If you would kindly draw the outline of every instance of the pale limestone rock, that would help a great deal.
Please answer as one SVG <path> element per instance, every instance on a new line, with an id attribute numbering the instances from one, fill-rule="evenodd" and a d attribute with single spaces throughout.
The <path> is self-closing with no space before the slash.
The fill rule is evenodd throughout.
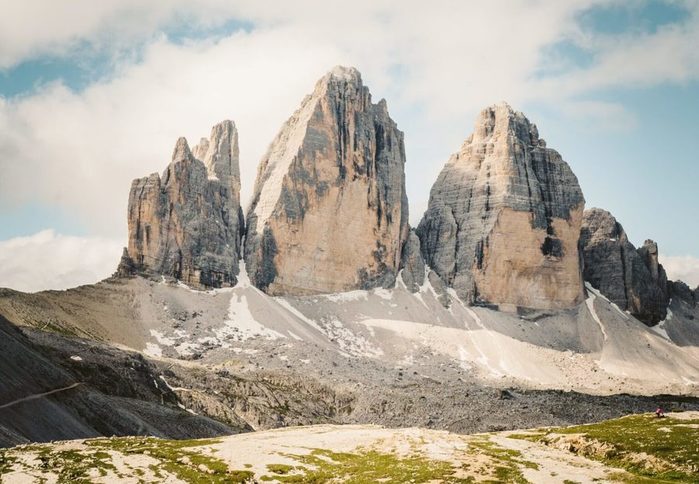
<path id="1" fill-rule="evenodd" d="M 368 88 L 363 85 L 359 72 L 352 68 L 337 67 L 316 83 L 313 93 L 305 98 L 300 107 L 284 125 L 260 163 L 252 202 L 248 212 L 245 252 L 245 261 L 252 283 L 271 294 L 314 294 L 393 285 L 399 267 L 402 246 L 408 234 L 408 210 L 404 178 L 405 157 L 403 135 L 389 115 L 385 101 L 372 104 Z"/>
<path id="2" fill-rule="evenodd" d="M 418 291 L 425 281 L 425 264 L 420 251 L 420 242 L 418 237 L 414 230 L 410 230 L 409 236 L 404 244 L 402 252 L 401 268 L 402 279 L 408 290 L 414 293 Z"/>
<path id="3" fill-rule="evenodd" d="M 572 307 L 580 303 L 584 296 L 578 248 L 578 240 L 584 206 L 584 198 L 575 175 L 557 152 L 548 148 L 539 136 L 535 125 L 503 103 L 483 110 L 476 123 L 474 132 L 448 161 L 432 188 L 428 208 L 418 228 L 423 256 L 430 267 L 466 302 L 496 304 L 503 308 L 559 309 Z"/>
<path id="4" fill-rule="evenodd" d="M 241 249 L 241 237 L 243 222 L 239 199 L 240 185 L 237 130 L 231 121 L 225 121 L 213 127 L 210 140 L 203 139 L 192 153 L 184 137 L 178 140 L 170 163 L 161 177 L 157 173 L 133 181 L 129 198 L 128 215 L 129 238 L 127 254 L 122 259 L 118 273 L 137 272 L 152 275 L 163 275 L 175 278 L 195 287 L 218 287 L 235 285 Z"/>

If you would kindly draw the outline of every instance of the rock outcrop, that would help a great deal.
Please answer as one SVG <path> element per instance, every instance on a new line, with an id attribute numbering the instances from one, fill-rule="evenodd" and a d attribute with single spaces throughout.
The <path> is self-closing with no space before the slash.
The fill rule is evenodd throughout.
<path id="1" fill-rule="evenodd" d="M 240 207 L 240 188 L 238 134 L 233 122 L 225 121 L 213 127 L 210 140 L 204 139 L 191 151 L 184 137 L 178 140 L 170 163 L 161 177 L 156 173 L 133 181 L 129 197 L 128 218 L 129 236 L 127 254 L 123 257 L 118 272 L 134 272 L 163 275 L 173 277 L 193 287 L 219 287 L 236 285 L 241 247 L 241 234 L 243 226 L 242 211 Z"/>
<path id="2" fill-rule="evenodd" d="M 627 310 L 637 318 L 647 324 L 651 325 L 665 319 L 668 302 L 668 284 L 665 271 L 658 261 L 658 251 L 657 244 L 650 240 L 646 240 L 643 246 L 636 249 L 629 240 L 623 228 L 611 214 L 605 210 L 594 208 L 584 212 L 580 242 L 584 260 L 583 278 L 623 310 Z"/>
<path id="3" fill-rule="evenodd" d="M 428 208 L 418 228 L 423 256 L 428 265 L 465 301 L 475 303 L 488 303 L 511 309 L 518 307 L 538 309 L 569 308 L 581 302 L 584 296 L 579 257 L 578 240 L 584 206 L 584 198 L 576 177 L 566 162 L 539 137 L 537 129 L 522 113 L 514 111 L 504 103 L 483 110 L 477 120 L 474 133 L 465 141 L 460 150 L 449 159 L 432 188 Z"/>
<path id="4" fill-rule="evenodd" d="M 403 247 L 401 265 L 403 282 L 408 290 L 414 293 L 418 291 L 420 287 L 425 282 L 425 265 L 420 248 L 420 242 L 418 237 L 414 230 L 410 230 L 409 235 Z"/>
<path id="5" fill-rule="evenodd" d="M 699 306 L 699 287 L 693 290 L 688 285 L 682 281 L 668 281 L 668 296 L 673 299 L 678 299 L 693 307 Z"/>
<path id="6" fill-rule="evenodd" d="M 370 94 L 357 69 L 337 67 L 317 82 L 312 94 L 304 99 L 301 106 L 283 126 L 260 163 L 251 204 L 248 212 L 245 251 L 245 262 L 251 282 L 271 295 L 296 295 L 335 292 L 393 285 L 401 258 L 401 249 L 408 234 L 408 209 L 404 178 L 405 153 L 403 135 L 389 115 L 385 100 L 372 104 Z"/>

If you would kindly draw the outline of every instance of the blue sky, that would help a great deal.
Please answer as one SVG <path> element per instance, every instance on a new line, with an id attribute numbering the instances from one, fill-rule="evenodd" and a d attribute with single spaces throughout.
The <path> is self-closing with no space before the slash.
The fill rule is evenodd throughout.
<path id="1" fill-rule="evenodd" d="M 697 1 L 615 1 L 533 2 L 518 0 L 490 5 L 407 2 L 399 13 L 390 2 L 357 2 L 356 8 L 339 19 L 331 2 L 299 1 L 268 8 L 255 2 L 204 0 L 194 8 L 183 0 L 143 2 L 120 0 L 75 2 L 75 11 L 37 0 L 6 8 L 0 27 L 0 244 L 5 256 L 20 260 L 23 246 L 80 240 L 73 255 L 66 247 L 64 268 L 72 256 L 78 266 L 83 244 L 103 244 L 106 267 L 126 238 L 125 208 L 130 179 L 164 169 L 176 137 L 186 135 L 192 144 L 220 119 L 234 118 L 240 130 L 244 201 L 251 191 L 256 164 L 278 128 L 322 74 L 336 64 L 357 65 L 376 98 L 386 97 L 393 118 L 406 133 L 407 179 L 412 221 L 416 223 L 426 206 L 429 189 L 444 162 L 470 133 L 477 112 L 488 105 L 505 99 L 536 123 L 543 138 L 570 163 L 581 183 L 588 205 L 609 209 L 624 226 L 635 244 L 655 238 L 674 274 L 699 281 L 699 226 L 696 215 L 699 162 L 695 144 L 699 134 L 699 11 Z M 37 280 L 32 289 L 89 281 L 95 271 L 71 280 L 49 265 L 34 267 L 29 259 L 24 280 Z M 0 285 L 13 285 L 12 275 L 0 270 Z M 38 7 L 45 11 L 45 21 L 33 15 Z"/>

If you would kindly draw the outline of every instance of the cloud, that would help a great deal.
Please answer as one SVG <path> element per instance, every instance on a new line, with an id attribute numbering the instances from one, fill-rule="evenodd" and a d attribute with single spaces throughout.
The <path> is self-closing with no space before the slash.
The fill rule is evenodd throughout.
<path id="1" fill-rule="evenodd" d="M 254 23 L 255 29 L 218 39 L 198 39 L 175 44 L 163 36 L 149 41 L 136 63 L 128 61 L 117 66 L 114 75 L 75 93 L 59 83 L 48 85 L 32 95 L 0 101 L 0 204 L 9 205 L 32 201 L 58 206 L 82 222 L 91 233 L 115 237 L 125 235 L 126 196 L 131 179 L 164 169 L 176 137 L 186 135 L 192 145 L 215 123 L 228 117 L 236 121 L 240 131 L 244 202 L 251 192 L 257 163 L 284 120 L 291 114 L 319 77 L 335 64 L 350 64 L 359 67 L 376 98 L 388 97 L 390 110 L 406 133 L 408 156 L 408 189 L 411 200 L 428 199 L 424 179 L 434 179 L 441 165 L 470 132 L 474 114 L 484 106 L 506 98 L 516 105 L 527 98 L 526 79 L 544 47 L 573 29 L 575 13 L 595 2 L 585 0 L 573 2 L 542 2 L 514 1 L 505 6 L 489 2 L 476 9 L 465 2 L 406 2 L 399 10 L 389 1 L 357 2 L 339 14 L 335 2 L 285 2 L 269 5 L 264 2 L 205 2 L 198 6 L 197 19 L 234 17 Z M 83 19 L 64 19 L 62 10 L 49 22 L 37 17 L 37 29 L 50 31 L 35 35 L 13 30 L 5 33 L 7 50 L 28 42 L 41 51 L 43 43 L 69 49 L 75 38 L 100 43 L 102 30 L 122 32 L 125 19 L 138 18 L 132 29 L 144 32 L 182 12 L 184 1 L 166 9 L 163 2 L 153 2 L 146 13 L 140 2 L 106 1 L 82 5 Z M 21 24 L 35 10 L 19 6 L 4 15 Z M 421 215 L 413 210 L 414 221 Z"/>
<path id="2" fill-rule="evenodd" d="M 94 283 L 107 277 L 115 271 L 122 249 L 121 243 L 112 239 L 79 237 L 57 234 L 52 230 L 45 230 L 26 237 L 19 237 L 0 242 L 0 287 L 10 287 L 18 290 L 32 292 L 47 289 L 64 289 L 84 284 Z"/>
<path id="3" fill-rule="evenodd" d="M 660 263 L 662 264 L 666 271 L 670 280 L 680 280 L 686 283 L 693 288 L 699 286 L 699 258 L 690 256 L 660 256 Z"/>
<path id="4" fill-rule="evenodd" d="M 210 27 L 219 25 L 232 14 L 234 4 L 225 0 L 199 0 L 195 3 L 187 0 L 150 0 L 146 2 L 139 0 L 72 0 L 68 2 L 58 2 L 42 0 L 4 1 L 0 21 L 0 68 L 8 68 L 26 59 L 44 55 L 68 55 L 77 51 L 112 50 L 131 47 L 133 43 L 147 39 L 160 28 L 173 23 L 187 25 L 192 29 Z"/>
<path id="5" fill-rule="evenodd" d="M 653 33 L 640 33 L 636 31 L 602 35 L 573 35 L 593 59 L 591 65 L 584 67 L 574 67 L 559 75 L 539 79 L 533 85 L 541 94 L 556 93 L 556 97 L 569 97 L 611 87 L 644 87 L 667 83 L 686 83 L 699 78 L 699 51 L 695 47 L 699 42 L 699 2 L 692 0 L 678 3 L 687 7 L 687 16 L 682 21 L 661 26 Z"/>
<path id="6" fill-rule="evenodd" d="M 332 1 L 259 2 L 218 0 L 192 1 L 77 0 L 68 8 L 55 2 L 28 0 L 5 7 L 0 22 L 0 66 L 45 53 L 77 54 L 83 49 L 119 49 L 139 46 L 139 56 L 118 56 L 113 74 L 76 93 L 60 83 L 46 85 L 33 94 L 0 101 L 0 207 L 33 201 L 58 207 L 82 223 L 90 234 L 125 239 L 127 193 L 132 179 L 165 169 L 176 138 L 185 135 L 193 146 L 219 120 L 232 118 L 239 127 L 244 204 L 252 190 L 257 163 L 284 120 L 289 117 L 320 76 L 335 64 L 357 65 L 376 98 L 386 97 L 392 115 L 406 134 L 407 182 L 413 224 L 418 220 L 428 198 L 429 186 L 445 161 L 471 131 L 474 115 L 484 106 L 505 99 L 517 108 L 532 102 L 545 103 L 572 117 L 586 117 L 616 128 L 633 126 L 633 114 L 617 103 L 578 99 L 591 89 L 642 82 L 678 81 L 696 77 L 697 2 L 691 4 L 694 13 L 681 23 L 668 25 L 653 33 L 626 33 L 596 37 L 581 31 L 578 15 L 592 7 L 617 3 L 605 0 L 481 2 L 476 9 L 472 2 L 404 1 L 398 9 L 390 0 L 355 1 L 350 8 Z M 577 42 L 591 53 L 592 63 L 583 68 L 573 66 L 544 78 L 536 73 L 548 60 L 546 47 L 565 41 Z M 169 25 L 191 26 L 193 34 L 202 26 L 221 25 L 233 18 L 251 24 L 253 29 L 213 38 L 196 38 L 175 42 L 159 32 Z"/>

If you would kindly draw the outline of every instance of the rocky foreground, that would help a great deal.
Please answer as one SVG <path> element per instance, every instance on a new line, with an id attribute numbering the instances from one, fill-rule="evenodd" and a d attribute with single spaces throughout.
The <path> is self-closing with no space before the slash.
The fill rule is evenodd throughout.
<path id="1" fill-rule="evenodd" d="M 5 483 L 89 481 L 94 482 L 134 481 L 143 482 L 370 482 L 402 483 L 451 482 L 585 483 L 600 482 L 695 482 L 699 468 L 699 412 L 685 412 L 658 418 L 647 413 L 585 426 L 465 435 L 415 428 L 394 430 L 375 426 L 342 426 L 324 425 L 284 429 L 212 439 L 176 441 L 137 437 L 80 440 L 41 445 L 27 445 L 0 451 L 0 475 Z"/>

